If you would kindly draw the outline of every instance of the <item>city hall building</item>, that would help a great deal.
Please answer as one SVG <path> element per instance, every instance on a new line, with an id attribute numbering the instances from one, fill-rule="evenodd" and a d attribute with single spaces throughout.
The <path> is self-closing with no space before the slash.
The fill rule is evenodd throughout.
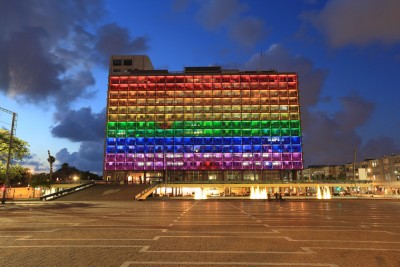
<path id="1" fill-rule="evenodd" d="M 294 73 L 270 71 L 253 71 L 225 70 L 218 67 L 186 67 L 183 72 L 173 72 L 166 70 L 154 70 L 148 56 L 112 56 L 110 62 L 107 104 L 107 122 L 104 163 L 104 175 L 108 180 L 121 181 L 128 183 L 147 183 L 157 181 L 170 184 L 177 183 L 229 183 L 258 182 L 283 179 L 296 179 L 296 171 L 303 169 L 302 150 L 302 140 L 299 102 L 298 75 Z"/>

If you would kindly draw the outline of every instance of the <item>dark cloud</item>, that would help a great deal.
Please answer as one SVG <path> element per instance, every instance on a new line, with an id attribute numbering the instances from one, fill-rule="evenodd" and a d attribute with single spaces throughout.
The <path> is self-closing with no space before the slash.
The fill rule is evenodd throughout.
<path id="1" fill-rule="evenodd" d="M 49 52 L 46 43 L 48 40 L 48 33 L 43 28 L 37 27 L 25 27 L 19 31 L 12 32 L 8 40 L 2 48 L 7 51 L 8 68 L 1 75 L 3 79 L 5 78 L 7 86 L 0 88 L 0 90 L 4 91 L 13 96 L 32 103 L 45 101 L 50 97 L 55 95 L 56 89 L 61 87 L 62 81 L 58 78 L 66 69 L 61 63 L 57 62 Z"/>
<path id="2" fill-rule="evenodd" d="M 351 44 L 354 45 L 364 45 L 373 42 L 379 42 L 385 44 L 390 44 L 399 43 L 400 39 L 400 31 L 397 29 L 400 24 L 400 1 L 396 0 L 372 1 L 374 0 L 354 0 L 350 1 L 346 0 L 329 0 L 321 11 L 310 13 L 306 16 L 302 17 L 309 21 L 327 37 L 331 45 L 335 47 L 339 47 Z"/>
<path id="3" fill-rule="evenodd" d="M 63 111 L 69 108 L 69 103 L 70 103 L 79 97 L 83 97 L 88 98 L 94 96 L 95 92 L 93 91 L 89 91 L 87 87 L 94 85 L 95 81 L 92 73 L 86 70 L 82 70 L 82 71 L 75 73 L 71 75 L 68 75 L 63 78 L 63 83 L 60 90 L 56 91 L 55 96 L 56 94 L 56 99 L 55 104 L 57 105 L 57 109 Z"/>
<path id="4" fill-rule="evenodd" d="M 278 71 L 291 72 L 296 72 L 299 76 L 299 83 L 303 137 L 303 147 L 304 151 L 305 165 L 328 164 L 343 164 L 352 161 L 355 149 L 360 150 L 363 141 L 357 131 L 371 116 L 374 110 L 374 105 L 355 94 L 351 94 L 340 99 L 341 108 L 336 113 L 329 115 L 317 109 L 320 105 L 333 102 L 333 99 L 329 96 L 321 96 L 323 85 L 328 74 L 328 71 L 315 66 L 311 60 L 299 55 L 294 55 L 282 45 L 276 44 L 271 46 L 268 50 L 262 53 L 254 55 L 245 65 L 245 69 L 266 70 L 274 69 Z"/>
<path id="5" fill-rule="evenodd" d="M 243 15 L 248 9 L 248 5 L 245 4 L 238 0 L 221 0 L 217 1 L 209 0 L 207 1 L 199 1 L 199 8 L 196 17 L 197 21 L 208 30 L 214 31 L 221 29 L 227 32 L 230 38 L 239 44 L 245 46 L 252 46 L 266 37 L 267 33 L 264 28 L 264 20 L 257 18 Z"/>
<path id="6" fill-rule="evenodd" d="M 74 152 L 70 153 L 66 147 L 57 152 L 55 156 L 57 161 L 60 165 L 65 162 L 72 166 L 73 166 L 80 170 L 85 171 L 90 171 L 98 173 L 102 173 L 103 163 L 104 144 L 103 141 L 91 141 L 87 142 L 82 142 L 78 151 L 79 152 Z"/>
<path id="7" fill-rule="evenodd" d="M 340 123 L 335 119 L 322 112 L 311 112 L 307 111 L 302 113 L 303 141 L 303 148 L 305 160 L 305 165 L 334 164 L 343 164 L 349 162 L 351 162 L 354 154 L 354 150 L 361 144 L 361 138 L 356 133 L 353 126 L 345 131 L 341 130 Z"/>
<path id="8" fill-rule="evenodd" d="M 247 6 L 241 3 L 237 0 L 220 0 L 218 1 L 208 0 L 206 1 L 200 1 L 200 7 L 196 18 L 203 26 L 210 30 L 213 30 L 229 23 L 233 19 L 238 17 L 241 13 L 247 9 Z"/>
<path id="9" fill-rule="evenodd" d="M 91 88 L 94 84 L 92 69 L 99 61 L 108 63 L 108 59 L 111 54 L 134 53 L 148 49 L 147 38 L 143 37 L 131 37 L 128 30 L 113 23 L 100 26 L 99 22 L 104 18 L 105 10 L 103 2 L 99 0 L 75 0 L 69 1 L 33 0 L 28 2 L 21 0 L 3 2 L 0 12 L 0 82 L 0 91 L 9 96 L 23 103 L 30 103 L 45 107 L 50 103 L 54 103 L 55 107 L 61 110 L 68 108 L 75 99 L 91 97 L 95 91 Z"/>
<path id="10" fill-rule="evenodd" d="M 60 38 L 65 38 L 70 32 L 72 25 L 92 23 L 98 20 L 104 13 L 104 8 L 102 0 L 80 0 L 64 1 L 42 0 L 32 0 L 28 3 L 24 0 L 14 0 L 12 1 L 3 1 L 0 11 L 0 33 L 3 38 L 14 32 L 18 31 L 24 27 L 36 27 L 43 28 L 45 32 L 49 33 L 51 46 L 58 42 Z"/>
<path id="11" fill-rule="evenodd" d="M 388 156 L 394 154 L 398 154 L 400 150 L 399 146 L 394 139 L 385 136 L 381 136 L 379 137 L 373 138 L 367 141 L 362 147 L 360 152 L 359 153 L 362 158 L 358 158 L 360 159 L 364 159 L 379 158 L 384 156 Z"/>
<path id="12" fill-rule="evenodd" d="M 104 23 L 105 7 L 102 0 L 73 0 L 69 1 L 35 0 L 28 1 L 20 0 L 3 1 L 0 12 L 0 92 L 22 103 L 29 103 L 47 109 L 51 105 L 56 108 L 55 119 L 55 126 L 50 129 L 54 137 L 65 138 L 74 142 L 82 142 L 79 152 L 70 153 L 62 150 L 59 155 L 65 155 L 64 159 L 77 160 L 76 168 L 86 166 L 90 171 L 92 166 L 97 170 L 101 170 L 101 165 L 98 158 L 91 159 L 90 154 L 99 151 L 90 151 L 90 144 L 104 140 L 105 110 L 97 114 L 92 112 L 90 108 L 83 108 L 76 110 L 71 110 L 71 104 L 79 99 L 93 97 L 95 93 L 93 89 L 95 82 L 92 72 L 93 66 L 98 66 L 100 62 L 107 67 L 109 58 L 113 54 L 132 54 L 146 51 L 148 47 L 148 38 L 141 36 L 132 37 L 128 30 L 114 23 Z M 100 151 L 95 157 L 102 157 L 104 151 Z M 34 162 L 27 162 L 35 166 Z M 96 150 L 100 144 L 96 144 Z"/>
<path id="13" fill-rule="evenodd" d="M 95 47 L 100 56 L 105 57 L 107 66 L 108 66 L 108 60 L 111 55 L 122 54 L 135 54 L 146 51 L 148 48 L 148 37 L 139 37 L 132 39 L 129 32 L 126 28 L 121 27 L 114 23 L 110 23 L 112 24 L 107 24 L 99 28 L 97 32 L 97 38 Z"/>
<path id="14" fill-rule="evenodd" d="M 172 7 L 173 11 L 178 12 L 184 11 L 188 6 L 189 4 L 189 0 L 174 0 L 172 4 Z"/>
<path id="15" fill-rule="evenodd" d="M 374 109 L 374 105 L 370 102 L 365 101 L 360 97 L 356 95 L 343 97 L 341 100 L 342 109 L 331 116 L 319 111 L 315 112 L 308 110 L 302 113 L 304 141 L 304 152 L 306 159 L 309 164 L 343 164 L 352 161 L 355 149 L 360 151 L 362 140 L 356 130 L 365 123 L 372 113 Z"/>
<path id="16" fill-rule="evenodd" d="M 328 73 L 328 71 L 323 69 L 317 68 L 313 65 L 312 61 L 299 55 L 293 55 L 286 48 L 279 44 L 274 44 L 265 52 L 253 55 L 251 59 L 245 64 L 245 68 L 251 70 L 267 70 L 274 69 L 282 72 L 295 72 L 299 74 L 300 89 L 301 87 L 300 95 L 303 107 L 307 107 L 315 105 L 319 100 L 323 84 Z"/>
<path id="17" fill-rule="evenodd" d="M 51 129 L 52 135 L 59 138 L 65 138 L 73 142 L 92 141 L 104 140 L 106 112 L 105 109 L 99 113 L 93 113 L 90 107 L 86 107 L 78 110 L 68 110 L 64 112 L 60 112 L 56 114 L 59 123 Z"/>
<path id="18" fill-rule="evenodd" d="M 84 29 L 83 25 L 75 25 L 69 35 L 68 40 L 68 45 L 64 44 L 60 44 L 54 48 L 54 53 L 57 57 L 61 61 L 69 68 L 73 68 L 79 66 L 86 69 L 90 69 L 93 64 L 93 58 L 99 55 L 92 55 L 97 53 L 93 47 L 96 40 L 96 34 L 93 34 Z M 104 54 L 101 58 L 105 57 Z"/>
<path id="19" fill-rule="evenodd" d="M 266 32 L 264 29 L 264 22 L 259 19 L 251 17 L 247 17 L 242 19 L 236 23 L 234 25 L 230 30 L 230 36 L 236 41 L 241 44 L 245 46 L 252 46 L 266 37 Z"/>
<path id="20" fill-rule="evenodd" d="M 340 123 L 341 130 L 345 131 L 347 129 L 357 126 L 363 125 L 372 114 L 374 110 L 375 106 L 372 102 L 367 102 L 357 95 L 353 94 L 352 95 L 343 97 L 341 99 L 341 104 L 343 108 L 342 110 L 338 112 L 335 116 L 335 120 L 339 121 Z"/>

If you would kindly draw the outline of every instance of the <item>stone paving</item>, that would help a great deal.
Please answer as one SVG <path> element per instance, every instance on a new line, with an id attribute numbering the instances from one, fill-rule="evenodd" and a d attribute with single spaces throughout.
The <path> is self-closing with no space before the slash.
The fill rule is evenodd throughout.
<path id="1" fill-rule="evenodd" d="M 341 266 L 400 266 L 400 201 L 392 200 L 341 200 L 317 201 L 290 201 L 276 202 L 241 200 L 219 200 L 181 201 L 173 200 L 159 201 L 69 202 L 64 201 L 8 204 L 0 207 L 0 266 L 119 266 L 123 267 L 144 266 Z"/>

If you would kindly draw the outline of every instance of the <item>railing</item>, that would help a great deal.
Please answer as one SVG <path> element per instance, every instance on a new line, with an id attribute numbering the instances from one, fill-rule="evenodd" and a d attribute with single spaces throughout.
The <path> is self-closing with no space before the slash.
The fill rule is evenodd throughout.
<path id="1" fill-rule="evenodd" d="M 168 181 L 168 183 L 173 184 L 307 184 L 311 185 L 326 184 L 347 184 L 350 186 L 355 184 L 359 185 L 370 184 L 374 181 L 368 180 L 240 180 L 242 181 L 236 180 L 209 180 L 207 181 Z"/>
<path id="2" fill-rule="evenodd" d="M 65 195 L 71 194 L 72 193 L 92 186 L 95 185 L 95 182 L 94 181 L 87 183 L 83 184 L 73 187 L 60 191 L 50 194 L 41 196 L 40 199 L 41 200 L 46 201 L 55 199 Z"/>
<path id="3" fill-rule="evenodd" d="M 153 191 L 158 187 L 159 183 L 156 183 L 156 184 L 149 187 L 143 190 L 143 191 L 136 195 L 134 199 L 137 200 L 144 200 L 147 196 L 145 197 L 146 194 L 150 192 L 148 191 Z"/>

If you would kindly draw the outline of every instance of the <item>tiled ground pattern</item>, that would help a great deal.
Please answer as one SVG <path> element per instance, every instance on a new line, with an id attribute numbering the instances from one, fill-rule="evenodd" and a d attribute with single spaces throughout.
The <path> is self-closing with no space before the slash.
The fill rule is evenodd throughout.
<path id="1" fill-rule="evenodd" d="M 400 266 L 400 201 L 380 200 L 332 200 L 328 201 L 278 202 L 232 200 L 206 201 L 171 201 L 158 201 L 128 202 L 123 201 L 105 202 L 48 202 L 8 204 L 0 207 L 0 266 L 119 266 L 123 267 L 144 266 L 345 266 Z"/>

